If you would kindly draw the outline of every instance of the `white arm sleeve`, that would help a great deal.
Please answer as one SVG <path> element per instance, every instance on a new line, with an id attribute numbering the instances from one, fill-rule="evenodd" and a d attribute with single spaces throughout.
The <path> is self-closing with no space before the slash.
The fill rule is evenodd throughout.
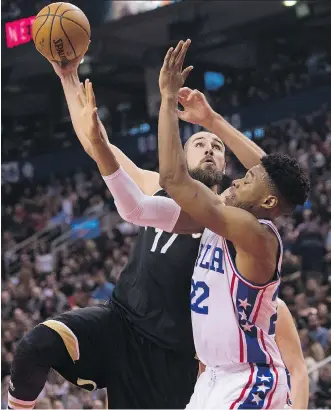
<path id="1" fill-rule="evenodd" d="M 141 226 L 148 226 L 158 228 L 168 232 L 172 232 L 176 224 L 180 214 L 181 209 L 172 199 L 158 196 L 151 196 L 145 195 L 137 185 L 125 171 L 120 167 L 116 172 L 108 176 L 104 176 L 103 178 L 108 188 L 113 195 L 118 212 L 123 219 L 131 223 Z"/>

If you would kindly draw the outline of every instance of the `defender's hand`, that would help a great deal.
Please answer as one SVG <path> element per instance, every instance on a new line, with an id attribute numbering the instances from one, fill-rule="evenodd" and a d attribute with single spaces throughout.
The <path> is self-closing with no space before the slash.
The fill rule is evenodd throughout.
<path id="1" fill-rule="evenodd" d="M 179 89 L 183 86 L 188 75 L 193 68 L 193 66 L 190 66 L 182 70 L 183 64 L 186 54 L 191 42 L 189 39 L 185 42 L 181 40 L 175 49 L 171 47 L 168 51 L 165 57 L 163 65 L 161 69 L 159 80 L 159 84 L 161 95 L 163 96 L 167 95 L 172 96 L 177 96 Z"/>
<path id="2" fill-rule="evenodd" d="M 83 126 L 83 128 L 86 133 L 86 135 L 91 142 L 98 141 L 102 141 L 103 139 L 101 134 L 99 118 L 97 112 L 96 102 L 92 84 L 88 79 L 85 82 L 85 87 L 81 82 L 80 86 L 80 90 L 77 94 L 77 103 L 79 104 L 81 111 L 81 119 Z"/>
<path id="3" fill-rule="evenodd" d="M 181 120 L 195 124 L 198 124 L 206 128 L 210 126 L 211 122 L 216 114 L 209 104 L 204 94 L 197 90 L 193 90 L 187 87 L 185 87 L 180 89 L 178 96 L 179 103 L 183 106 L 184 110 L 178 110 L 178 116 Z"/>

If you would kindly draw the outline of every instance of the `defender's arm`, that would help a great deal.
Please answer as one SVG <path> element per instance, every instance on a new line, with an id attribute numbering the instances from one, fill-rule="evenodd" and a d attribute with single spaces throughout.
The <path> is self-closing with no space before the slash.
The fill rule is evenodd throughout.
<path id="1" fill-rule="evenodd" d="M 178 97 L 180 103 L 184 109 L 183 111 L 179 110 L 178 113 L 179 118 L 185 121 L 200 125 L 219 137 L 234 154 L 244 166 L 248 169 L 259 163 L 261 158 L 265 155 L 265 152 L 252 141 L 235 128 L 220 115 L 213 110 L 203 93 L 197 90 L 193 90 L 187 87 L 185 87 L 180 89 Z"/>
<path id="2" fill-rule="evenodd" d="M 285 365 L 289 371 L 291 379 L 291 398 L 293 409 L 308 409 L 309 391 L 309 382 L 308 373 L 302 352 L 300 340 L 291 314 L 284 301 L 278 298 L 278 317 L 276 323 L 276 341 Z"/>
<path id="3" fill-rule="evenodd" d="M 270 254 L 270 245 L 273 247 L 274 243 L 270 244 L 270 233 L 264 229 L 255 217 L 242 209 L 224 206 L 218 196 L 201 183 L 191 178 L 188 172 L 186 162 L 180 140 L 177 112 L 177 97 L 167 95 L 162 98 L 159 120 L 159 153 L 160 175 L 160 184 L 178 204 L 186 212 L 202 226 L 206 227 L 236 244 L 236 246 L 245 252 L 255 255 L 259 257 L 263 254 Z"/>

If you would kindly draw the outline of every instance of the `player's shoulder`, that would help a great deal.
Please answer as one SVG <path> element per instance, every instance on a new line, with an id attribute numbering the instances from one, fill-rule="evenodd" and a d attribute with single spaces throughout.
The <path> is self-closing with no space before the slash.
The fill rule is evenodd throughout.
<path id="1" fill-rule="evenodd" d="M 287 305 L 284 300 L 280 299 L 282 298 L 277 297 L 277 302 L 278 308 L 282 311 L 284 311 L 288 309 Z"/>
<path id="2" fill-rule="evenodd" d="M 282 243 L 280 235 L 277 228 L 271 220 L 262 219 L 258 219 L 258 221 L 263 230 L 265 236 L 268 241 L 272 244 L 277 246 L 278 248 L 279 243 Z"/>

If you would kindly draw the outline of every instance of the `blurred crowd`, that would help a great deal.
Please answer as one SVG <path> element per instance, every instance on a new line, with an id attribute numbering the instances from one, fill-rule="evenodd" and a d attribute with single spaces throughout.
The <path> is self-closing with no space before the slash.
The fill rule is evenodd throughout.
<path id="1" fill-rule="evenodd" d="M 46 6 L 50 4 L 51 2 L 47 0 L 1 0 L 1 20 L 6 22 L 30 16 L 35 15 Z M 89 7 L 89 3 L 92 3 L 88 0 L 76 0 L 75 4 L 85 10 L 89 14 L 91 7 Z M 108 0 L 98 0 L 98 2 L 95 2 L 95 8 L 97 8 L 99 2 L 101 5 Z"/>
<path id="2" fill-rule="evenodd" d="M 25 179 L 21 183 L 13 184 L 6 183 L 2 185 L 2 216 L 3 242 L 3 251 L 7 251 L 18 243 L 49 226 L 62 225 L 63 228 L 84 215 L 96 213 L 101 211 L 114 209 L 113 198 L 96 170 L 78 170 L 73 175 L 61 179 L 53 176 L 46 184 L 34 184 L 33 180 Z"/>
<path id="3" fill-rule="evenodd" d="M 21 18 L 36 14 L 44 7 L 50 3 L 46 0 L 1 0 L 1 19 L 5 21 L 10 21 Z"/>
<path id="4" fill-rule="evenodd" d="M 317 87 L 326 84 L 330 84 L 331 70 L 331 56 L 330 52 L 322 48 L 313 52 L 301 52 L 296 55 L 292 53 L 287 54 L 281 53 L 276 53 L 267 70 L 263 67 L 255 68 L 244 73 L 240 73 L 234 76 L 226 76 L 224 86 L 217 91 L 210 93 L 210 97 L 214 104 L 222 113 L 232 107 L 240 107 L 252 104 L 293 95 L 313 87 Z"/>
<path id="5" fill-rule="evenodd" d="M 299 120 L 292 119 L 271 130 L 262 144 L 267 152 L 275 151 L 288 153 L 296 157 L 310 175 L 312 185 L 310 197 L 304 206 L 297 209 L 293 216 L 280 218 L 277 222 L 278 228 L 283 238 L 284 252 L 282 271 L 282 284 L 280 294 L 288 306 L 294 318 L 298 328 L 302 347 L 308 369 L 313 369 L 316 363 L 331 355 L 331 112 L 325 107 L 319 111 Z M 311 408 L 331 408 L 331 362 L 318 371 L 313 371 L 310 375 L 310 390 Z"/>
<path id="6" fill-rule="evenodd" d="M 283 277 L 280 294 L 290 309 L 298 328 L 303 351 L 308 369 L 314 369 L 316 364 L 331 354 L 331 111 L 327 105 L 304 117 L 286 119 L 265 128 L 265 136 L 257 141 L 266 152 L 284 152 L 296 157 L 310 175 L 312 186 L 310 197 L 304 206 L 298 207 L 292 216 L 279 218 L 277 225 L 284 241 Z M 17 343 L 25 332 L 36 324 L 65 310 L 88 306 L 109 299 L 134 244 L 137 229 L 129 224 L 121 222 L 92 239 L 77 241 L 74 247 L 58 253 L 55 257 L 47 243 L 40 241 L 35 252 L 20 254 L 20 270 L 18 276 L 2 275 L 1 305 L 2 309 L 2 369 L 2 408 L 5 408 L 10 366 Z M 16 184 L 6 184 L 2 186 L 3 253 L 9 252 L 18 243 L 50 224 L 69 225 L 73 220 L 89 212 L 115 211 L 113 200 L 97 171 L 78 170 L 75 174 L 62 180 L 53 176 L 45 185 L 35 185 L 33 181 L 24 181 L 23 186 Z M 74 408 L 105 408 L 105 396 L 103 391 L 91 394 L 81 391 L 51 372 L 48 382 L 37 403 L 37 408 Z M 310 375 L 310 408 L 329 408 L 331 404 L 331 363 L 318 370 L 313 370 Z M 241 175 L 243 169 L 233 155 L 227 153 L 227 174 L 231 178 Z"/>
<path id="7" fill-rule="evenodd" d="M 216 91 L 209 91 L 208 96 L 213 106 L 221 113 L 227 113 L 232 108 L 279 99 L 295 94 L 313 87 L 318 87 L 331 82 L 331 53 L 322 49 L 317 52 L 304 54 L 290 58 L 282 54 L 278 55 L 269 66 L 251 70 L 247 69 L 224 76 L 224 86 Z M 40 155 L 77 146 L 77 140 L 72 130 L 72 126 L 68 115 L 64 116 L 58 121 L 39 114 L 16 118 L 4 116 L 1 124 L 3 137 L 2 148 L 3 160 L 8 161 Z M 110 107 L 103 105 L 103 111 L 108 113 L 105 117 L 104 123 L 110 135 L 123 135 L 130 127 L 139 123 L 138 116 L 142 122 L 149 121 L 144 103 L 129 109 L 125 113 L 125 126 L 120 120 L 120 112 L 111 112 Z M 203 89 L 203 84 L 197 83 L 191 83 L 192 88 Z M 80 79 L 84 80 L 83 74 Z M 112 124 L 109 123 L 112 117 Z"/>

